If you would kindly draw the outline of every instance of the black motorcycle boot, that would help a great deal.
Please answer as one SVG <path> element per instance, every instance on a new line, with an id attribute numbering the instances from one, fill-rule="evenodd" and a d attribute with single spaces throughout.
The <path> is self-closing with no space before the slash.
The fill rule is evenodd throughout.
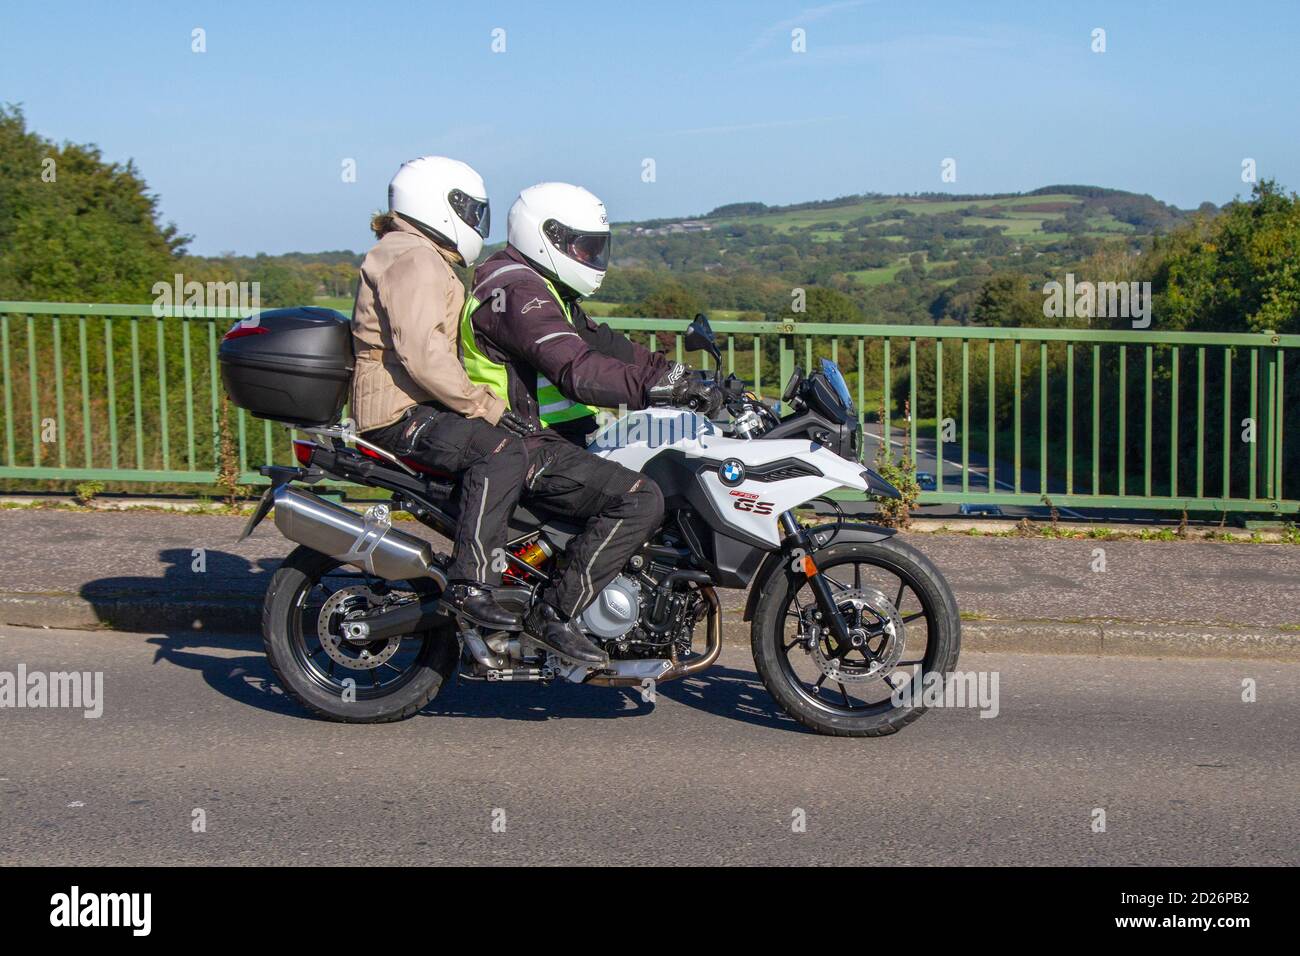
<path id="1" fill-rule="evenodd" d="M 442 594 L 442 602 L 452 614 L 477 626 L 493 631 L 513 631 L 522 628 L 521 616 L 500 606 L 491 591 L 483 585 L 467 581 L 450 582 Z"/>
<path id="2" fill-rule="evenodd" d="M 608 665 L 608 655 L 581 632 L 576 624 L 563 618 L 553 606 L 544 601 L 537 601 L 525 616 L 524 628 L 535 640 L 564 658 L 583 664 Z"/>

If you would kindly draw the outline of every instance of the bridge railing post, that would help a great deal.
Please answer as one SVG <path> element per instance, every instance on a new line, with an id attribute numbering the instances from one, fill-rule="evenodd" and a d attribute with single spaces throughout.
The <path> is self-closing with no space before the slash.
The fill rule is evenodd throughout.
<path id="1" fill-rule="evenodd" d="M 793 322 L 783 323 L 778 337 L 779 345 L 779 373 L 776 392 L 778 397 L 783 393 L 788 382 L 793 374 L 795 362 L 794 340 L 796 328 Z"/>

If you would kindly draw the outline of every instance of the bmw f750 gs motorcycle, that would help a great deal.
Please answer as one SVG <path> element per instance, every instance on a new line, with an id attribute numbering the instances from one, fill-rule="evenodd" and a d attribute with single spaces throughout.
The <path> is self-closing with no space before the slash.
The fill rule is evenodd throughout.
<path id="1" fill-rule="evenodd" d="M 336 423 L 341 398 L 327 411 L 305 414 L 268 395 L 278 389 L 300 406 L 320 400 L 277 379 L 276 357 L 304 357 L 302 326 L 344 318 L 304 309 L 264 314 L 258 326 L 282 334 L 283 348 L 238 324 L 223 341 L 222 371 L 235 404 L 295 425 L 314 439 L 294 442 L 299 467 L 265 466 L 272 485 L 244 531 L 246 537 L 271 510 L 280 533 L 298 544 L 271 579 L 263 610 L 264 641 L 272 667 L 286 690 L 312 712 L 337 721 L 374 722 L 407 718 L 429 703 L 452 676 L 495 682 L 538 681 L 641 687 L 702 673 L 719 658 L 723 638 L 718 588 L 750 589 L 742 618 L 749 623 L 754 661 L 765 687 L 791 717 L 817 732 L 848 737 L 891 734 L 920 716 L 924 676 L 951 672 L 959 654 L 960 622 L 954 596 L 936 567 L 887 529 L 850 521 L 838 504 L 822 497 L 840 488 L 875 496 L 897 496 L 897 490 L 861 464 L 861 431 L 844 378 L 829 360 L 808 376 L 796 370 L 782 399 L 791 411 L 783 417 L 730 376 L 725 382 L 727 421 L 710 420 L 687 409 L 651 409 L 627 414 L 594 436 L 589 449 L 657 480 L 666 500 L 664 524 L 581 615 L 581 626 L 610 653 L 607 669 L 576 665 L 543 649 L 523 633 L 487 633 L 457 624 L 438 603 L 447 558 L 391 522 L 400 510 L 447 537 L 454 531 L 454 477 L 429 474 L 354 435 L 346 424 L 308 424 L 313 417 Z M 578 527 L 530 511 L 524 502 L 513 517 L 501 601 L 523 611 L 564 559 L 564 548 Z M 359 515 L 303 488 L 327 477 L 388 490 L 392 499 Z M 685 346 L 720 356 L 702 316 L 688 329 Z M 828 520 L 805 524 L 795 513 L 817 502 Z M 345 391 L 348 367 L 333 375 L 335 399 Z M 245 336 L 254 352 L 236 353 Z"/>

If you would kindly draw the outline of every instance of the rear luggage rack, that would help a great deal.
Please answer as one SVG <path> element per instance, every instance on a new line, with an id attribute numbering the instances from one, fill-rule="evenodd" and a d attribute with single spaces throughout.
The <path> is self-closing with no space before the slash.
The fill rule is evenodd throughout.
<path id="1" fill-rule="evenodd" d="M 350 418 L 333 425 L 298 428 L 301 432 L 325 438 L 336 439 L 345 443 L 350 442 L 362 448 L 367 449 L 386 461 L 396 466 L 412 477 L 417 476 L 417 472 L 391 452 L 363 438 L 356 433 L 355 422 Z"/>

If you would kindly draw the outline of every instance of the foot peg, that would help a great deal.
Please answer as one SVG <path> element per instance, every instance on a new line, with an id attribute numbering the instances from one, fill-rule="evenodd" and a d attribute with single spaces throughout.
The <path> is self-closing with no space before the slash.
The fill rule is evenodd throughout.
<path id="1" fill-rule="evenodd" d="M 500 606 L 489 589 L 473 583 L 457 582 L 449 585 L 443 592 L 442 601 L 447 610 L 463 622 L 492 631 L 516 631 L 521 629 L 522 621 L 519 615 Z"/>

